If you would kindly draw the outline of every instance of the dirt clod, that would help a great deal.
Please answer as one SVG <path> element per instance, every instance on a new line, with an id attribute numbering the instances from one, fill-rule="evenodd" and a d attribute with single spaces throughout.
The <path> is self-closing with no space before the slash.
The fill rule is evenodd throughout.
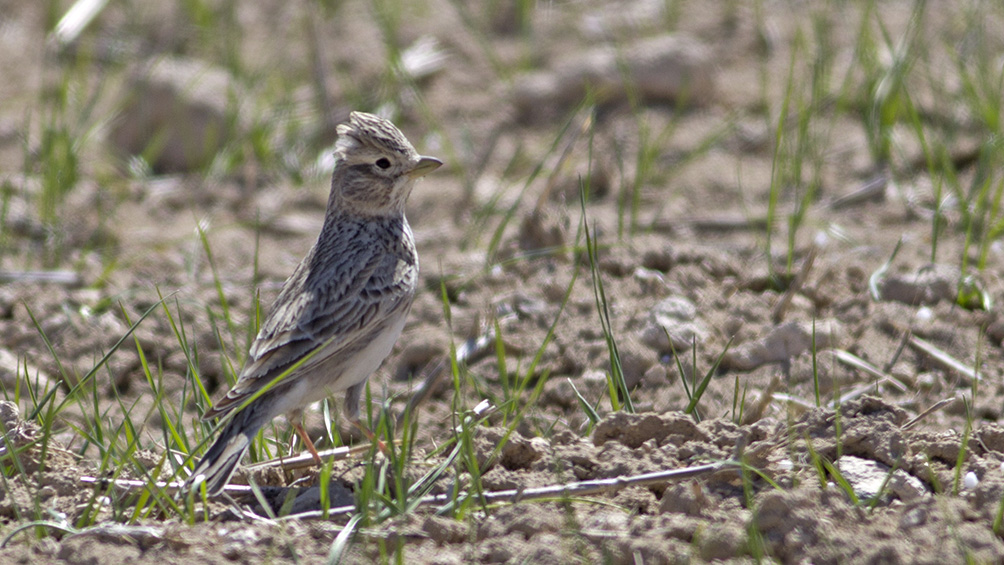
<path id="1" fill-rule="evenodd" d="M 610 441 L 616 441 L 632 449 L 640 447 L 649 440 L 655 440 L 657 445 L 671 444 L 678 446 L 692 440 L 706 440 L 707 438 L 698 428 L 691 418 L 682 414 L 670 413 L 660 415 L 654 414 L 645 414 L 633 415 L 618 411 L 596 425 L 593 437 L 594 445 L 601 446 Z"/>

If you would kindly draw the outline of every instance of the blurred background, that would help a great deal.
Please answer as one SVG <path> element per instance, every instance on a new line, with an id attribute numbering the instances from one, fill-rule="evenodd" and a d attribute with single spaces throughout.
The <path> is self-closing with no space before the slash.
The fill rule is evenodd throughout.
<path id="1" fill-rule="evenodd" d="M 407 208 L 422 260 L 421 288 L 402 340 L 371 383 L 375 419 L 384 407 L 400 413 L 415 388 L 441 366 L 450 377 L 429 387 L 411 440 L 441 465 L 443 438 L 453 438 L 459 416 L 485 399 L 499 409 L 484 424 L 498 427 L 525 453 L 564 449 L 565 478 L 607 478 L 731 456 L 742 425 L 752 438 L 784 437 L 758 465 L 788 479 L 817 452 L 792 454 L 783 425 L 872 393 L 861 413 L 897 421 L 924 413 L 919 429 L 949 440 L 909 437 L 917 458 L 895 464 L 935 484 L 957 486 L 969 429 L 1003 417 L 1004 143 L 1004 3 L 853 0 L 573 0 L 259 0 L 0 0 L 0 388 L 45 439 L 77 457 L 62 477 L 104 473 L 149 479 L 170 477 L 213 431 L 197 417 L 234 380 L 264 312 L 319 231 L 326 204 L 336 126 L 355 109 L 391 118 L 421 152 L 446 163 L 416 187 Z M 683 411 L 703 428 L 675 444 L 617 447 L 596 456 L 579 442 L 609 413 Z M 151 506 L 76 504 L 74 482 L 52 502 L 80 525 L 176 510 L 162 493 Z M 746 506 L 740 487 L 722 483 L 711 497 L 721 503 L 719 521 L 736 527 L 735 545 L 704 543 L 702 556 L 748 556 Z M 473 457 L 455 472 L 498 489 L 555 481 L 543 460 L 481 476 Z M 323 448 L 342 441 L 335 402 L 307 414 L 307 427 Z M 617 503 L 650 511 L 691 500 L 703 513 L 698 491 L 680 490 L 660 504 L 649 490 Z M 263 460 L 288 448 L 288 427 L 278 419 L 250 456 Z M 950 551 L 949 529 L 933 519 L 910 543 Z M 23 509 L 0 496 L 2 516 L 42 516 L 42 495 L 26 494 Z M 486 347 L 468 363 L 450 364 L 459 345 L 478 337 Z M 854 514 L 824 501 L 822 532 Z M 974 513 L 999 509 L 1000 486 L 976 500 Z M 893 465 L 876 440 L 857 453 Z M 1000 539 L 984 515 L 977 532 L 1000 550 Z M 996 471 L 1001 461 L 986 448 L 979 476 Z M 840 456 L 840 438 L 817 448 L 824 459 Z M 484 458 L 507 440 L 478 437 Z M 787 542 L 766 534 L 773 555 L 783 557 Z M 560 524 L 568 515 L 555 512 L 540 523 Z M 987 433 L 980 443 L 993 447 L 1003 435 Z M 511 477 L 532 471 L 542 474 L 519 484 Z"/>

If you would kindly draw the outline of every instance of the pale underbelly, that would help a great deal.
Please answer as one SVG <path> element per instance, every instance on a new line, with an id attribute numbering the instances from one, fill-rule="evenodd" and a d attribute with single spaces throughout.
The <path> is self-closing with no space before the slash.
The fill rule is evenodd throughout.
<path id="1" fill-rule="evenodd" d="M 302 373 L 296 375 L 287 394 L 282 395 L 273 412 L 278 415 L 296 411 L 316 402 L 343 392 L 349 388 L 365 381 L 372 373 L 376 371 L 392 350 L 404 327 L 406 316 L 401 316 L 390 327 L 371 338 L 362 348 L 351 351 L 334 352 Z"/>

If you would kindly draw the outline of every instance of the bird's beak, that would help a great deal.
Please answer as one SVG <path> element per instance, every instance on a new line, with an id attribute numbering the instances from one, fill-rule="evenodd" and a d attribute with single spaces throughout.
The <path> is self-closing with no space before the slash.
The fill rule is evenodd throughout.
<path id="1" fill-rule="evenodd" d="M 422 156 L 414 168 L 406 174 L 410 179 L 418 179 L 439 168 L 444 163 L 435 157 Z"/>

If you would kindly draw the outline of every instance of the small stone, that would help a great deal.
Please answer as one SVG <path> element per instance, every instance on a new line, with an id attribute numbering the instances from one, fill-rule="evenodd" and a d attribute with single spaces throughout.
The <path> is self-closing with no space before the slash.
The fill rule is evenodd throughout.
<path id="1" fill-rule="evenodd" d="M 814 344 L 817 350 L 837 347 L 842 331 L 840 323 L 835 320 L 816 320 L 814 328 L 812 322 L 789 322 L 775 327 L 769 334 L 758 340 L 742 344 L 727 351 L 723 357 L 721 365 L 723 369 L 729 369 L 741 371 L 751 371 L 765 364 L 787 362 L 810 350 Z"/>
<path id="2" fill-rule="evenodd" d="M 639 339 L 643 344 L 659 353 L 671 353 L 674 349 L 677 353 L 689 350 L 695 341 L 699 344 L 703 343 L 708 337 L 709 333 L 703 323 L 698 319 L 696 306 L 686 298 L 675 296 L 665 299 L 655 304 L 639 332 Z"/>
<path id="3" fill-rule="evenodd" d="M 180 58 L 163 58 L 151 64 L 133 77 L 120 115 L 111 130 L 110 141 L 121 151 L 129 155 L 143 155 L 156 172 L 182 172 L 196 170 L 209 164 L 233 133 L 233 101 L 239 98 L 239 90 L 235 81 L 228 71 L 200 60 Z"/>
<path id="4" fill-rule="evenodd" d="M 475 440 L 479 464 L 486 469 L 490 462 L 489 458 L 497 452 L 497 462 L 504 468 L 508 470 L 519 470 L 531 468 L 532 464 L 546 456 L 549 449 L 549 443 L 541 438 L 528 439 L 516 431 L 507 432 L 504 428 L 478 428 Z"/>
<path id="5" fill-rule="evenodd" d="M 932 305 L 943 300 L 952 302 L 956 299 L 961 273 L 957 267 L 941 264 L 933 264 L 922 268 L 915 272 L 902 274 L 890 275 L 880 283 L 880 292 L 882 300 L 893 301 L 914 305 Z"/>
<path id="6" fill-rule="evenodd" d="M 37 492 L 37 496 L 40 501 L 47 501 L 57 495 L 56 489 L 51 486 L 47 485 L 40 488 Z"/>
<path id="7" fill-rule="evenodd" d="M 837 462 L 837 467 L 843 477 L 849 483 L 860 500 L 871 500 L 887 494 L 891 494 L 904 501 L 909 501 L 926 496 L 928 492 L 923 483 L 919 480 L 901 469 L 897 469 L 889 478 L 890 467 L 876 461 L 853 456 L 843 456 Z"/>
<path id="8" fill-rule="evenodd" d="M 13 402 L 4 400 L 6 401 L 0 401 L 0 421 L 3 425 L 5 430 L 10 430 L 15 427 L 20 417 L 18 406 Z"/>
<path id="9" fill-rule="evenodd" d="M 968 490 L 972 490 L 976 488 L 979 484 L 979 479 L 975 472 L 970 471 L 965 474 L 963 481 L 963 485 L 964 489 Z"/>
<path id="10" fill-rule="evenodd" d="M 667 488 L 662 497 L 659 508 L 659 513 L 681 513 L 696 517 L 701 516 L 711 509 L 711 504 L 700 483 L 694 481 L 684 484 L 677 484 Z"/>
<path id="11" fill-rule="evenodd" d="M 903 513 L 900 519 L 899 525 L 900 529 L 907 530 L 923 525 L 927 520 L 927 509 L 921 506 L 919 506 L 908 510 Z"/>
<path id="12" fill-rule="evenodd" d="M 710 50 L 697 40 L 681 35 L 664 35 L 638 41 L 624 49 L 605 45 L 558 60 L 547 70 L 528 74 L 517 80 L 514 96 L 516 105 L 522 117 L 535 116 L 541 112 L 578 101 L 589 91 L 602 103 L 628 99 L 629 93 L 627 85 L 634 87 L 629 91 L 648 102 L 697 105 L 705 103 L 714 95 L 713 68 Z"/>

